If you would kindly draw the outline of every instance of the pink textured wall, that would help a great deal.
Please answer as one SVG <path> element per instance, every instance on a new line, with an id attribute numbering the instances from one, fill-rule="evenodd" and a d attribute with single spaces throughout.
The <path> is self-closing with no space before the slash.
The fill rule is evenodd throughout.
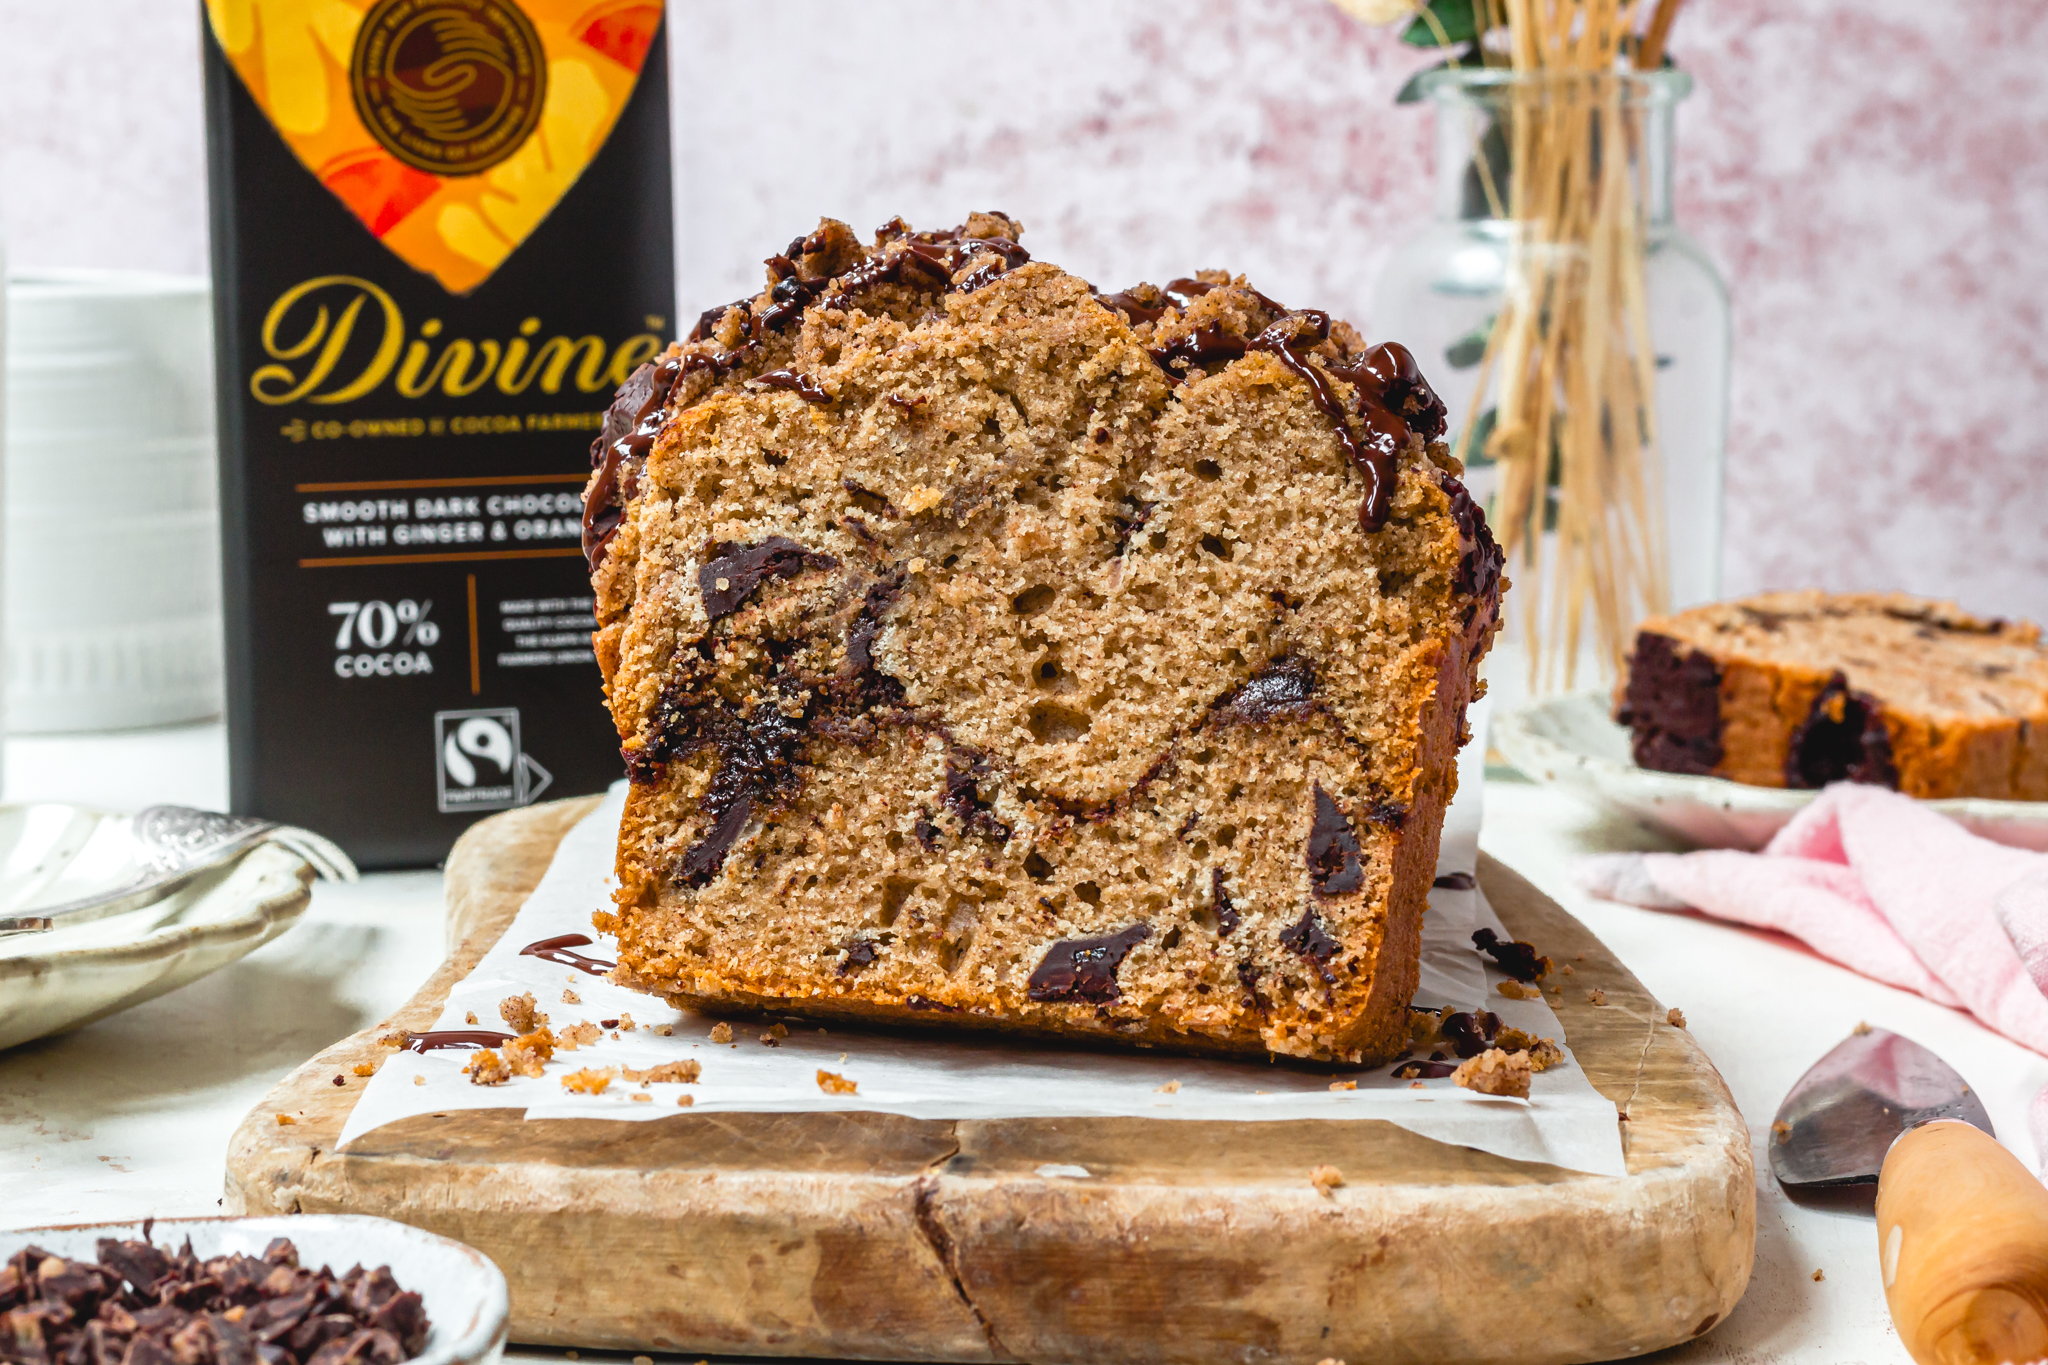
<path id="1" fill-rule="evenodd" d="M 1728 275 L 1736 308 L 1726 587 L 1900 588 L 1951 595 L 1993 612 L 2048 615 L 2048 192 L 2048 7 L 1872 0 L 1691 0 L 1672 43 L 1700 86 L 1680 118 L 1680 217 Z M 948 0 L 672 0 L 683 308 L 730 299 L 758 277 L 756 261 L 825 212 L 867 228 L 898 211 L 920 223 L 955 222 L 966 207 L 997 206 L 1026 220 L 1033 250 L 1109 285 L 1216 264 L 1243 270 L 1278 298 L 1326 305 L 1366 324 L 1372 281 L 1394 242 L 1427 211 L 1426 112 L 1390 103 L 1418 55 L 1317 0 L 1042 0 L 1001 6 Z M 0 206 L 15 263 L 205 268 L 195 6 L 172 0 L 106 0 L 79 6 L 0 0 Z M 155 63 L 106 65 L 110 32 Z"/>

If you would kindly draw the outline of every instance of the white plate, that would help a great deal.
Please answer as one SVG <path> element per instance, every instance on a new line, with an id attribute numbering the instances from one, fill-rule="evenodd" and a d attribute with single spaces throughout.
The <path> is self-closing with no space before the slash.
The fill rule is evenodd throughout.
<path id="1" fill-rule="evenodd" d="M 1754 850 L 1766 844 L 1818 792 L 1752 786 L 1712 777 L 1681 775 L 1642 769 L 1632 762 L 1629 731 L 1611 718 L 1607 693 L 1591 692 L 1550 697 L 1493 719 L 1488 741 L 1529 779 L 1552 786 L 1589 804 L 1624 815 L 1697 846 Z M 1926 801 L 1926 805 L 1981 836 L 2008 846 L 2048 852 L 2048 803 L 1958 798 Z"/>
<path id="2" fill-rule="evenodd" d="M 82 1025 L 180 987 L 238 959 L 284 932 L 308 907 L 314 871 L 302 858 L 275 844 L 262 844 L 235 861 L 201 875 L 169 896 L 124 914 L 54 931 L 0 936 L 0 1049 Z M 137 875 L 129 841 L 117 836 L 122 819 L 71 805 L 0 806 L 0 908 L 19 911 L 125 885 Z"/>
<path id="3" fill-rule="evenodd" d="M 510 1305 L 505 1277 L 490 1259 L 467 1245 L 390 1220 L 352 1215 L 298 1215 L 286 1217 L 221 1218 L 155 1221 L 149 1238 L 156 1246 L 176 1251 L 188 1237 L 201 1260 L 230 1252 L 261 1257 L 271 1238 L 287 1237 L 295 1244 L 301 1265 L 314 1270 L 328 1265 L 338 1277 L 357 1264 L 370 1268 L 388 1265 L 400 1288 L 419 1292 L 431 1327 L 423 1351 L 407 1365 L 493 1365 L 503 1356 Z M 0 1262 L 31 1244 L 69 1260 L 94 1261 L 98 1238 L 135 1239 L 142 1235 L 139 1222 L 114 1225 L 56 1227 L 0 1232 Z"/>

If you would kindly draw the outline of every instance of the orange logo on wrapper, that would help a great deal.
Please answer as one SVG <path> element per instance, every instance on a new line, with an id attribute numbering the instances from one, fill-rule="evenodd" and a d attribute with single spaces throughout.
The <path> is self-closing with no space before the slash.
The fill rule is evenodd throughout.
<path id="1" fill-rule="evenodd" d="M 292 153 L 387 249 L 455 294 L 467 293 L 488 278 L 545 219 L 602 148 L 631 94 L 663 19 L 660 0 L 329 0 L 205 0 L 211 29 L 229 63 Z"/>
<path id="2" fill-rule="evenodd" d="M 517 6 L 500 0 L 380 0 L 362 20 L 349 70 L 356 111 L 370 133 L 392 155 L 415 169 L 448 176 L 474 175 L 502 162 L 518 150 L 539 124 L 547 85 L 547 63 L 534 27 Z"/>

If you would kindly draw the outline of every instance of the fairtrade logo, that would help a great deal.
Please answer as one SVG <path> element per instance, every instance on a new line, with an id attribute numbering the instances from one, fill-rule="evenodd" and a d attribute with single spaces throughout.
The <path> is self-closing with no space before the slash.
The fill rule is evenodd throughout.
<path id="1" fill-rule="evenodd" d="M 527 805 L 552 783 L 551 773 L 520 749 L 519 711 L 515 708 L 490 709 L 436 712 L 435 726 L 438 808 L 445 813 L 497 810 Z"/>
<path id="2" fill-rule="evenodd" d="M 537 128 L 545 102 L 548 66 L 541 40 L 527 16 L 509 0 L 379 0 L 362 20 L 349 68 L 355 107 L 366 129 L 391 154 L 414 169 L 445 176 L 475 175 L 511 157 Z"/>

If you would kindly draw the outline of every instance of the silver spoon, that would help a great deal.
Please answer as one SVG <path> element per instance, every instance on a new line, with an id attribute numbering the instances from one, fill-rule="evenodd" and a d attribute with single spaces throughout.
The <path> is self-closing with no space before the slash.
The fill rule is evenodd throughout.
<path id="1" fill-rule="evenodd" d="M 0 915 L 0 934 L 45 932 L 123 914 L 161 900 L 206 871 L 228 864 L 260 843 L 276 843 L 302 858 L 325 880 L 354 882 L 360 874 L 347 854 L 329 840 L 303 828 L 174 805 L 156 805 L 129 817 L 129 834 L 135 844 L 139 870 L 132 882 L 101 894 L 37 908 L 31 913 Z"/>

